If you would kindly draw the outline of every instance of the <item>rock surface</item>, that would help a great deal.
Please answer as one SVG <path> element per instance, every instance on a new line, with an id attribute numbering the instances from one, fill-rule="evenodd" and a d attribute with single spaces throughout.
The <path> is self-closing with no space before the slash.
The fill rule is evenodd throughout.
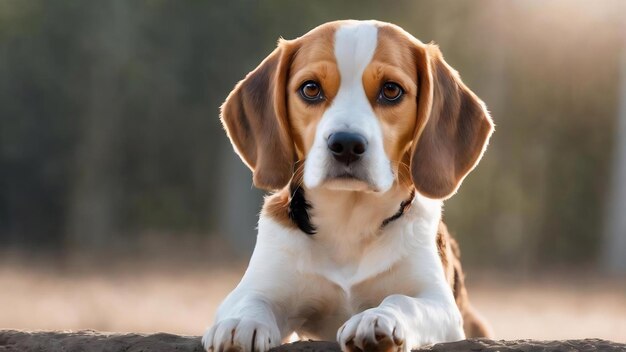
<path id="1" fill-rule="evenodd" d="M 28 352 L 32 351 L 65 352 L 89 352 L 93 351 L 112 352 L 146 352 L 150 351 L 155 352 L 164 351 L 199 352 L 203 351 L 199 337 L 189 336 L 181 336 L 163 333 L 149 335 L 105 333 L 93 331 L 63 332 L 56 331 L 46 332 L 27 332 L 11 330 L 0 330 L 0 352 Z M 626 344 L 597 339 L 553 341 L 520 340 L 512 341 L 497 341 L 477 339 L 449 343 L 437 344 L 419 351 L 441 352 L 446 351 L 454 352 L 467 351 L 477 352 L 486 351 L 514 352 L 559 351 L 567 352 L 572 351 L 617 351 L 622 352 L 626 351 Z M 339 346 L 335 342 L 313 341 L 303 341 L 283 345 L 272 350 L 278 352 L 306 352 L 339 351 Z"/>

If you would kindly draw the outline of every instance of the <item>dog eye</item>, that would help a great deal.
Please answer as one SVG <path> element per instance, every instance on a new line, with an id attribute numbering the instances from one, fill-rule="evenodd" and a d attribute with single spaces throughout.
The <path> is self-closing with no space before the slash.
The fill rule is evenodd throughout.
<path id="1" fill-rule="evenodd" d="M 380 93 L 379 98 L 382 102 L 391 103 L 397 102 L 402 96 L 404 92 L 402 88 L 396 83 L 392 82 L 386 82 L 381 89 Z"/>
<path id="2" fill-rule="evenodd" d="M 299 90 L 301 97 L 305 100 L 309 102 L 317 102 L 323 99 L 321 86 L 317 82 L 313 81 L 307 81 L 301 86 Z"/>

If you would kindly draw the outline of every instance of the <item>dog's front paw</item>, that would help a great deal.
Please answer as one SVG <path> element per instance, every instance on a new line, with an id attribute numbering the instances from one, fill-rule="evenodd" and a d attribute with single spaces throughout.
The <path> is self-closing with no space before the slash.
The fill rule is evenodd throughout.
<path id="1" fill-rule="evenodd" d="M 206 331 L 202 339 L 202 343 L 205 349 L 210 352 L 233 352 L 237 351 L 242 352 L 264 352 L 280 344 L 280 333 L 275 324 L 268 324 L 260 322 L 256 320 L 243 318 L 245 319 L 225 319 L 218 322 L 212 327 Z"/>
<path id="2" fill-rule="evenodd" d="M 380 308 L 372 308 L 356 315 L 352 317 L 338 330 L 337 339 L 343 352 L 378 352 L 407 351 L 409 350 L 405 341 L 405 329 L 402 325 L 392 313 Z"/>

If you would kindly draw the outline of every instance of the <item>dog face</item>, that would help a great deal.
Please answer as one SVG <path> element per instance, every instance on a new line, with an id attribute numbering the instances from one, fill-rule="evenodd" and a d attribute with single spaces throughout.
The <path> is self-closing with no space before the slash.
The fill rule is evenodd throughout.
<path id="1" fill-rule="evenodd" d="M 492 131 L 492 123 L 483 103 L 462 83 L 457 73 L 444 62 L 437 46 L 423 44 L 397 26 L 375 21 L 339 21 L 325 24 L 294 40 L 279 40 L 278 48 L 233 89 L 222 108 L 222 120 L 235 149 L 253 171 L 255 185 L 267 189 L 278 189 L 286 185 L 296 172 L 307 188 L 323 187 L 355 191 L 386 192 L 396 183 L 406 184 L 413 183 L 419 192 L 430 198 L 443 199 L 452 195 L 480 158 Z"/>

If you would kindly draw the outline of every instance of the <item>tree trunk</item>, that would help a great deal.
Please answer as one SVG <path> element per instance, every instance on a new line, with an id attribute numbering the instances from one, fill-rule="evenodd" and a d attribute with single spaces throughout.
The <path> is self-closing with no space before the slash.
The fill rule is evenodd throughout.
<path id="1" fill-rule="evenodd" d="M 608 199 L 607 220 L 605 228 L 605 233 L 602 260 L 605 269 L 608 273 L 615 274 L 626 274 L 626 259 L 624 255 L 626 252 L 626 24 L 622 23 L 621 30 L 621 34 L 623 38 L 622 43 L 619 72 L 620 77 L 618 118 L 615 139 L 613 166 L 612 182 Z"/>

